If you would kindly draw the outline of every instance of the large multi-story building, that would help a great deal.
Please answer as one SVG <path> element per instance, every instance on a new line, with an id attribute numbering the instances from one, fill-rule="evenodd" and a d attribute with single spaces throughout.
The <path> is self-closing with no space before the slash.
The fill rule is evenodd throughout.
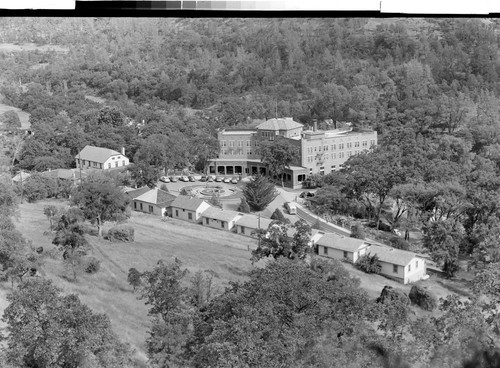
<path id="1" fill-rule="evenodd" d="M 252 175 L 260 172 L 266 175 L 266 167 L 261 161 L 258 152 L 258 142 L 262 140 L 274 140 L 278 136 L 288 139 L 290 143 L 297 147 L 299 154 L 296 160 L 285 173 L 284 182 L 287 187 L 300 188 L 304 180 L 311 174 L 326 174 L 340 169 L 343 163 L 350 157 L 377 145 L 377 131 L 354 132 L 350 129 L 338 129 L 325 131 L 316 129 L 316 123 L 311 130 L 304 130 L 304 126 L 290 118 L 281 119 L 271 119 L 259 125 L 254 129 L 226 129 L 219 132 L 218 137 L 220 148 L 218 157 L 209 161 L 209 173 L 221 175 Z"/>

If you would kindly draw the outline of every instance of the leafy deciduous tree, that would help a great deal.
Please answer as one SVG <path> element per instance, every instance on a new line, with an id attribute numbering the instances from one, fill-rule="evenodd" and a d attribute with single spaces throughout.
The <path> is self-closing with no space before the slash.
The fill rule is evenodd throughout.
<path id="1" fill-rule="evenodd" d="M 98 174 L 94 175 L 90 175 L 80 186 L 76 187 L 71 200 L 73 204 L 80 208 L 83 212 L 85 218 L 98 227 L 98 236 L 102 236 L 102 227 L 105 222 L 110 221 L 123 219 L 130 215 L 128 207 L 129 199 L 117 186 L 116 182 L 103 174 Z"/>
<path id="2" fill-rule="evenodd" d="M 33 278 L 22 283 L 12 294 L 7 297 L 10 303 L 4 312 L 2 319 L 7 325 L 7 361 L 18 366 L 47 367 L 71 367 L 82 366 L 93 361 L 99 366 L 114 367 L 127 367 L 129 362 L 129 352 L 127 347 L 119 341 L 112 331 L 111 324 L 108 317 L 103 314 L 96 314 L 83 304 L 76 295 L 61 295 L 61 290 L 54 286 L 51 281 L 37 278 Z"/>

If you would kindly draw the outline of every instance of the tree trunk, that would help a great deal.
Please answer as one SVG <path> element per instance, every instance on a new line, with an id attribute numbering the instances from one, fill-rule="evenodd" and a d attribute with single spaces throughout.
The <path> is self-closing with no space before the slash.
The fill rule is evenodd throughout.
<path id="1" fill-rule="evenodd" d="M 98 233 L 98 237 L 102 237 L 102 226 L 100 217 L 97 217 L 97 221 Z"/>
<path id="2" fill-rule="evenodd" d="M 281 179 L 282 189 L 284 186 L 284 173 L 282 173 L 281 175 Z"/>
<path id="3" fill-rule="evenodd" d="M 382 207 L 382 203 L 380 203 L 379 206 L 377 213 L 377 225 L 376 229 L 379 230 L 380 218 Z"/>

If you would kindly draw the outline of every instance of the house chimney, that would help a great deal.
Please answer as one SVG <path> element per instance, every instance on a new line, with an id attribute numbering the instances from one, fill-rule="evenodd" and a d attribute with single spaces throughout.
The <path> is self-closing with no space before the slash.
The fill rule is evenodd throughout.
<path id="1" fill-rule="evenodd" d="M 124 157 L 125 155 L 125 149 L 123 146 L 121 149 L 121 153 Z"/>
<path id="2" fill-rule="evenodd" d="M 314 121 L 313 124 L 313 131 L 316 132 L 317 130 L 317 121 Z"/>

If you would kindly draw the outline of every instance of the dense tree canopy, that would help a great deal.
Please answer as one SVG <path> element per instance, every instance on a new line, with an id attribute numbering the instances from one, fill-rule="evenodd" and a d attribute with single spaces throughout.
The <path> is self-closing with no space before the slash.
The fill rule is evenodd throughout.
<path id="1" fill-rule="evenodd" d="M 82 210 L 84 217 L 92 223 L 97 225 L 98 229 L 98 235 L 102 237 L 102 227 L 105 222 L 112 221 L 121 220 L 130 215 L 128 207 L 129 199 L 120 189 L 116 180 L 111 177 L 101 173 L 97 173 L 87 177 L 82 184 L 75 188 L 71 200 L 74 205 Z"/>
<path id="2" fill-rule="evenodd" d="M 120 342 L 112 331 L 110 322 L 107 316 L 95 313 L 80 301 L 77 295 L 62 295 L 61 290 L 53 285 L 51 281 L 33 278 L 22 283 L 8 298 L 10 304 L 5 310 L 2 319 L 7 325 L 7 360 L 19 367 L 74 367 L 83 366 L 88 364 L 95 367 L 124 367 L 128 366 L 129 349 Z"/>

